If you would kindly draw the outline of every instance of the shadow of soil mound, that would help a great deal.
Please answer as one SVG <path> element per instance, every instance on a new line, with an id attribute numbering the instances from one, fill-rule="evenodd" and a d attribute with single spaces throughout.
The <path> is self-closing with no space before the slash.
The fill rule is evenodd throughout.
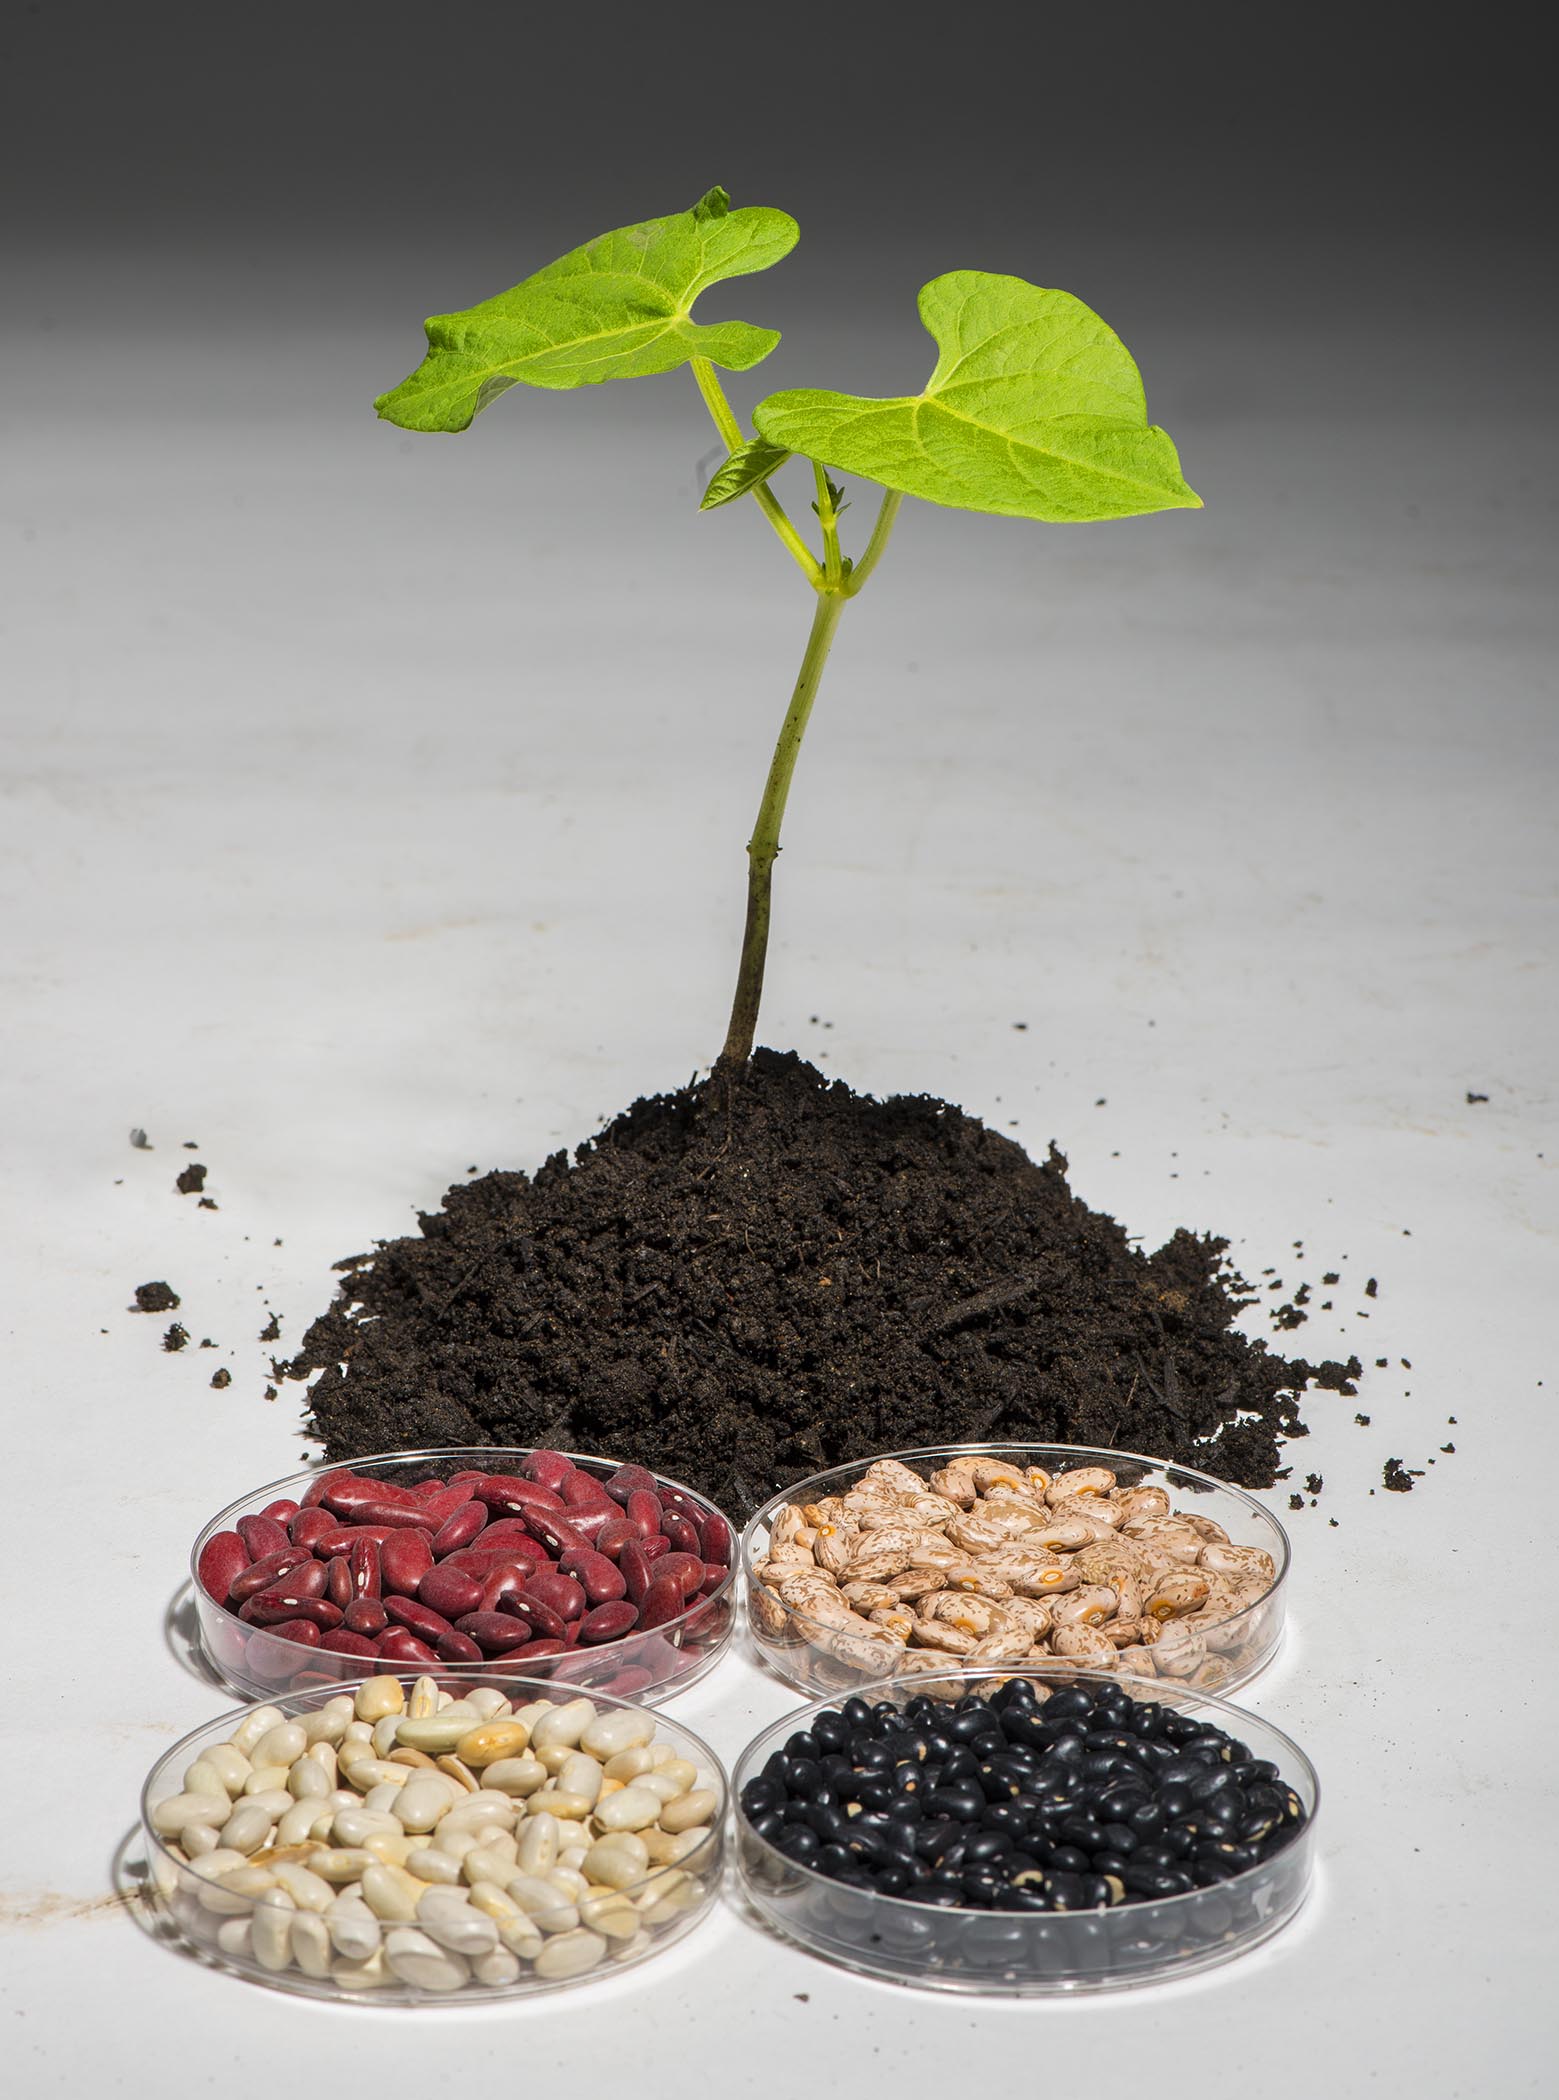
<path id="1" fill-rule="evenodd" d="M 742 1517 L 770 1492 L 831 1464 L 907 1447 L 984 1440 L 1064 1441 L 1132 1449 L 1193 1464 L 1250 1487 L 1273 1482 L 1282 1436 L 1304 1433 L 1296 1398 L 1309 1381 L 1346 1394 L 1358 1366 L 1283 1358 L 1233 1328 L 1252 1295 L 1224 1263 L 1225 1242 L 1180 1231 L 1152 1256 L 1129 1246 L 1123 1227 L 1073 1196 L 1059 1152 L 1037 1164 L 1009 1140 L 936 1098 L 863 1098 L 791 1054 L 759 1051 L 745 1076 L 638 1101 L 573 1158 L 559 1152 L 533 1176 L 501 1172 L 452 1188 L 419 1232 L 347 1262 L 337 1303 L 309 1329 L 292 1375 L 318 1372 L 311 1413 L 332 1460 L 434 1444 L 548 1445 L 633 1460 L 684 1480 Z"/>

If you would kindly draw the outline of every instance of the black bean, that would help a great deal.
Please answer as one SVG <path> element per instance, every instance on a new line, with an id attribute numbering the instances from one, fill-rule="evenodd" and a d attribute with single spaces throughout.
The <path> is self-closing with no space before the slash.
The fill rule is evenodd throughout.
<path id="1" fill-rule="evenodd" d="M 756 1835 L 773 1844 L 786 1827 L 783 1816 L 778 1810 L 767 1810 L 749 1820 Z"/>
<path id="2" fill-rule="evenodd" d="M 786 1797 L 786 1790 L 780 1781 L 761 1775 L 747 1783 L 741 1794 L 741 1806 L 750 1819 L 781 1806 Z"/>
<path id="3" fill-rule="evenodd" d="M 1089 1713 L 1093 1705 L 1093 1695 L 1082 1687 L 1072 1686 L 1053 1691 L 1043 1710 L 1048 1720 L 1057 1721 L 1065 1718 L 1080 1717 Z"/>
<path id="4" fill-rule="evenodd" d="M 822 1846 L 814 1865 L 822 1872 L 832 1875 L 839 1873 L 853 1866 L 853 1857 L 842 1844 L 829 1843 Z"/>
<path id="5" fill-rule="evenodd" d="M 1102 1826 L 1103 1846 L 1114 1854 L 1130 1854 L 1135 1851 L 1140 1841 L 1139 1834 L 1129 1823 L 1111 1819 Z"/>
<path id="6" fill-rule="evenodd" d="M 839 1751 L 847 1740 L 851 1731 L 841 1715 L 835 1710 L 828 1710 L 814 1718 L 810 1731 L 820 1750 L 831 1753 Z"/>
<path id="7" fill-rule="evenodd" d="M 1087 1907 L 1084 1899 L 1085 1881 L 1081 1873 L 1053 1872 L 1046 1875 L 1044 1887 L 1052 1908 L 1059 1910 L 1073 1910 Z"/>
<path id="8" fill-rule="evenodd" d="M 787 1758 L 785 1762 L 785 1779 L 788 1790 L 794 1795 L 809 1795 L 819 1786 L 823 1784 L 823 1776 L 818 1761 L 804 1758 Z"/>
<path id="9" fill-rule="evenodd" d="M 801 1864 L 810 1864 L 819 1856 L 821 1849 L 819 1838 L 813 1830 L 801 1824 L 787 1825 L 777 1840 L 777 1848 L 787 1857 Z"/>
<path id="10" fill-rule="evenodd" d="M 926 1798 L 927 1813 L 952 1817 L 960 1821 L 976 1822 L 986 1806 L 985 1798 L 978 1785 L 939 1785 Z"/>

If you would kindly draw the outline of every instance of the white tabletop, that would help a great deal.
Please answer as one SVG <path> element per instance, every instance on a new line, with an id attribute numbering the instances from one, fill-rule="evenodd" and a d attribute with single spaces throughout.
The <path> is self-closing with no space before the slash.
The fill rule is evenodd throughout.
<path id="1" fill-rule="evenodd" d="M 764 1031 L 868 1091 L 933 1091 L 1070 1160 L 1075 1188 L 1153 1245 L 1180 1223 L 1228 1233 L 1246 1270 L 1318 1286 L 1294 1347 L 1366 1359 L 1359 1399 L 1316 1396 L 1294 1465 L 1326 1476 L 1319 1507 L 1294 1516 L 1291 1634 L 1248 1700 L 1307 1746 L 1324 1783 L 1318 1889 L 1291 1930 L 1207 1978 L 1087 2002 L 1010 2004 L 918 1994 L 841 1975 L 725 1911 L 657 1964 L 532 2007 L 408 2015 L 294 2002 L 182 1961 L 137 1930 L 113 1892 L 143 1770 L 168 1743 L 225 1703 L 163 1636 L 194 1531 L 219 1504 L 302 1460 L 297 1386 L 266 1399 L 266 1365 L 328 1300 L 331 1262 L 403 1229 L 471 1166 L 532 1166 L 641 1092 L 680 1084 L 718 1045 L 740 909 L 741 847 L 806 620 L 805 593 L 751 514 L 696 515 L 697 417 L 668 380 L 647 417 L 611 398 L 511 401 L 469 442 L 410 441 L 373 424 L 359 398 L 387 376 L 384 341 L 333 335 L 317 397 L 295 418 L 301 352 L 236 379 L 213 321 L 172 360 L 132 335 L 109 377 L 73 371 L 68 339 L 33 346 L 72 416 L 29 424 L 12 471 L 0 964 L 9 1671 L 0 1986 L 9 2092 L 271 2091 L 308 2071 L 338 2092 L 365 2061 L 400 2085 L 546 2073 L 573 2091 L 831 2090 L 939 2095 L 976 2072 L 996 2090 L 1093 2091 L 1114 2066 L 1181 2095 L 1537 2094 L 1554 2046 L 1554 1366 L 1553 699 L 1541 682 L 1550 586 L 1530 553 L 1547 515 L 1516 424 L 1282 423 L 1212 414 L 1190 385 L 1175 428 L 1208 512 L 1069 534 L 907 509 L 891 558 L 845 623 L 792 799 Z M 730 1759 L 792 1696 L 735 1655 L 673 1708 Z M 161 1277 L 198 1346 L 171 1356 L 130 1292 Z M 212 1212 L 172 1187 L 190 1159 L 208 1165 Z M 1388 1456 L 1426 1470 L 1411 1495 L 1381 1489 Z"/>

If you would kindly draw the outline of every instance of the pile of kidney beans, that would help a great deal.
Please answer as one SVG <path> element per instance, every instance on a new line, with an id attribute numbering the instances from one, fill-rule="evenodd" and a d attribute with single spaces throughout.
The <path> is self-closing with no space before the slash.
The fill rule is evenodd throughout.
<path id="1" fill-rule="evenodd" d="M 304 1646 L 402 1668 L 553 1656 L 666 1626 L 728 1580 L 733 1547 L 727 1520 L 640 1468 L 624 1465 L 603 1481 L 555 1451 L 535 1451 L 514 1475 L 467 1470 L 405 1486 L 337 1469 L 316 1479 L 298 1502 L 282 1499 L 209 1539 L 199 1554 L 196 1577 L 207 1594 L 246 1623 Z"/>
<path id="2" fill-rule="evenodd" d="M 740 1793 L 741 1808 L 752 1828 L 787 1858 L 843 1883 L 927 1904 L 1011 1911 L 1060 1912 L 1165 1898 L 1224 1881 L 1292 1842 L 1305 1820 L 1303 1805 L 1274 1766 L 1222 1731 L 1167 1705 L 1135 1701 L 1118 1687 L 1065 1686 L 1042 1700 L 1027 1679 L 1012 1679 L 990 1695 L 950 1703 L 922 1696 L 901 1707 L 851 1698 L 790 1737 Z"/>

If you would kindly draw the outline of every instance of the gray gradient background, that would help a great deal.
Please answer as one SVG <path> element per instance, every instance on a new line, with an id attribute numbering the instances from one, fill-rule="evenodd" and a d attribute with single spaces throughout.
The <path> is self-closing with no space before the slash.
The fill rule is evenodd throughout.
<path id="1" fill-rule="evenodd" d="M 849 1983 L 726 1916 L 658 1970 L 525 2016 L 462 2026 L 462 2063 L 487 2072 L 524 2043 L 582 2079 L 609 2015 L 632 2023 L 655 2099 L 680 2085 L 694 2032 L 732 2091 L 810 2034 L 840 2081 L 940 2093 L 975 2032 L 991 2069 L 1093 2077 L 1107 2039 L 1169 2096 L 1205 2091 L 1210 2061 L 1245 2093 L 1536 2093 L 1554 2039 L 1541 1952 L 1507 1909 L 1513 1883 L 1551 1887 L 1553 1847 L 1521 1805 L 1554 1709 L 1518 1624 L 1489 1620 L 1464 1545 L 1509 1526 L 1509 1468 L 1558 1463 L 1538 1309 L 1553 1300 L 1553 276 L 1539 211 L 1540 82 L 1499 10 L 1457 32 L 1421 9 L 851 7 L 839 18 L 751 10 L 37 5 L 0 11 L 4 214 L 0 1093 L 11 1266 L 4 1329 L 14 1391 L 70 1396 L 84 1423 L 77 1488 L 127 1616 L 154 1629 L 198 1516 L 296 1457 L 294 1394 L 266 1407 L 258 1305 L 295 1341 L 339 1255 L 399 1226 L 469 1164 L 531 1164 L 646 1088 L 679 1084 L 719 1043 L 740 915 L 742 842 L 803 635 L 807 594 L 752 512 L 696 513 L 714 439 L 686 375 L 569 395 L 511 393 L 464 439 L 411 438 L 375 423 L 369 401 L 418 359 L 422 313 L 470 303 L 599 229 L 688 204 L 713 181 L 802 221 L 794 257 L 701 308 L 781 326 L 785 342 L 732 398 L 810 382 L 898 392 L 929 369 L 913 293 L 946 267 L 1005 269 L 1076 291 L 1122 332 L 1207 510 L 1064 532 L 907 506 L 889 560 L 844 625 L 791 805 L 764 1030 L 871 1090 L 931 1089 L 1072 1158 L 1074 1184 L 1153 1243 L 1181 1222 L 1229 1232 L 1248 1266 L 1341 1267 L 1345 1283 L 1304 1344 L 1392 1358 L 1352 1410 L 1313 1409 L 1323 1507 L 1295 1518 L 1294 1637 L 1251 1699 L 1308 1743 L 1330 1786 L 1321 1896 L 1290 1936 L 1220 1978 L 1094 2007 L 980 2011 Z M 342 2070 L 365 2028 L 186 1971 L 106 1914 L 106 1861 L 148 1757 L 216 1700 L 148 1635 L 98 1657 L 123 1809 L 17 1839 L 4 1869 L 13 2047 L 27 2094 L 152 2064 L 174 2021 L 233 2092 L 258 2091 L 257 2052 L 285 2041 Z M 736 1661 L 685 1709 L 728 1756 L 786 1695 Z M 221 1353 L 170 1359 L 122 1308 L 131 1281 L 167 1273 Z M 1420 1464 L 1449 1436 L 1460 1448 L 1411 1498 L 1368 1499 L 1385 1455 Z M 199 1215 L 167 1186 L 196 1134 L 223 1208 Z M 453 2029 L 396 2023 L 401 2068 L 431 2070 Z M 1547 1538 L 1522 1546 L 1523 1596 L 1553 1596 Z M 1485 1730 L 1515 1741 L 1515 1784 L 1490 1778 Z M 104 2017 L 69 2017 L 90 1964 Z M 21 1546 L 55 1550 L 43 1515 L 21 1519 Z"/>

